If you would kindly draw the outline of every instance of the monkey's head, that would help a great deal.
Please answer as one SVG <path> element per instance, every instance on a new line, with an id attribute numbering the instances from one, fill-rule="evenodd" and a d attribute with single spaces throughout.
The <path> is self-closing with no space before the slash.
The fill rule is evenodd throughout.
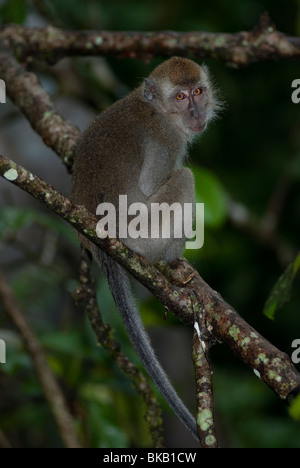
<path id="1" fill-rule="evenodd" d="M 180 133 L 184 133 L 187 138 L 191 139 L 198 134 L 203 132 L 206 128 L 208 123 L 214 116 L 220 105 L 210 80 L 209 74 L 206 67 L 201 67 L 191 60 L 179 57 L 173 57 L 155 68 L 148 78 L 144 80 L 143 89 L 143 98 L 159 111 L 168 116 L 172 123 Z"/>

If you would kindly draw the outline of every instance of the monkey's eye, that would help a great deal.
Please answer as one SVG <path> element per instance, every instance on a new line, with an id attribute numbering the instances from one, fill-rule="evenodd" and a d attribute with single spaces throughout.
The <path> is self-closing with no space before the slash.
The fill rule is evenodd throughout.
<path id="1" fill-rule="evenodd" d="M 193 95 L 197 96 L 201 94 L 202 94 L 202 89 L 198 88 L 197 88 L 193 91 Z"/>
<path id="2" fill-rule="evenodd" d="M 184 93 L 180 92 L 179 92 L 176 97 L 178 101 L 179 100 L 183 100 L 185 97 Z"/>

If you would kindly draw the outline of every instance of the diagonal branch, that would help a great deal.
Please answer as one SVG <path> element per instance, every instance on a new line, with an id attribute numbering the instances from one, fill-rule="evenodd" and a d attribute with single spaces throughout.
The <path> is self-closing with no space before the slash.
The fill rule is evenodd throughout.
<path id="1" fill-rule="evenodd" d="M 195 315 L 195 320 L 193 338 L 193 347 L 192 356 L 194 364 L 196 384 L 197 406 L 197 426 L 201 448 L 218 448 L 218 443 L 216 433 L 214 420 L 213 397 L 212 372 L 208 357 L 209 345 L 209 333 L 206 338 L 205 319 L 204 314 Z"/>
<path id="2" fill-rule="evenodd" d="M 288 355 L 280 351 L 248 324 L 224 299 L 205 282 L 198 273 L 184 258 L 168 266 L 165 272 L 172 282 L 178 286 L 184 286 L 192 289 L 198 300 L 199 317 L 203 314 L 206 326 L 206 331 L 210 333 L 211 339 L 217 339 L 225 344 L 245 363 L 250 366 L 256 375 L 261 379 L 282 399 L 289 403 L 300 393 L 300 374 L 293 365 Z"/>
<path id="3" fill-rule="evenodd" d="M 80 270 L 80 286 L 74 292 L 74 297 L 76 301 L 84 306 L 91 325 L 99 342 L 111 356 L 120 369 L 128 376 L 131 381 L 134 388 L 144 401 L 146 408 L 145 419 L 151 435 L 153 442 L 155 448 L 162 448 L 162 421 L 160 415 L 161 411 L 154 393 L 151 389 L 144 375 L 139 370 L 121 351 L 120 346 L 113 338 L 111 327 L 103 323 L 97 300 L 94 280 L 91 271 L 91 260 L 87 251 L 83 251 L 82 256 Z"/>
<path id="4" fill-rule="evenodd" d="M 27 118 L 33 128 L 42 138 L 45 144 L 54 150 L 61 158 L 68 169 L 71 170 L 73 149 L 80 135 L 80 131 L 60 115 L 52 102 L 50 97 L 43 89 L 36 75 L 27 71 L 23 66 L 18 63 L 11 53 L 6 50 L 0 42 L 0 77 L 5 80 L 8 95 L 15 104 L 20 108 Z"/>
<path id="5" fill-rule="evenodd" d="M 118 239 L 111 238 L 101 239 L 97 237 L 96 231 L 96 227 L 98 220 L 94 215 L 90 213 L 82 206 L 75 205 L 67 198 L 58 192 L 51 186 L 29 171 L 12 161 L 6 159 L 0 155 L 0 175 L 7 180 L 33 196 L 37 200 L 41 201 L 44 205 L 69 223 L 79 232 L 109 255 L 115 260 L 130 271 L 135 278 L 146 286 L 151 292 L 155 291 L 164 302 L 168 308 L 173 308 L 176 304 L 176 310 L 184 310 L 191 305 L 189 296 L 184 294 L 179 295 L 175 290 L 179 289 L 170 284 L 163 274 L 159 273 L 159 271 L 142 257 L 136 254 L 128 248 Z"/>
<path id="6" fill-rule="evenodd" d="M 58 214 L 77 230 L 128 270 L 133 276 L 145 286 L 164 304 L 167 309 L 171 310 L 186 324 L 193 325 L 195 319 L 204 313 L 206 329 L 212 338 L 223 342 L 248 365 L 254 370 L 256 374 L 282 398 L 288 402 L 295 396 L 300 393 L 300 375 L 292 364 L 288 356 L 277 349 L 241 318 L 234 309 L 223 300 L 221 296 L 210 288 L 188 262 L 183 259 L 170 265 L 160 262 L 157 266 L 160 271 L 154 266 L 150 264 L 142 257 L 133 252 L 117 239 L 99 239 L 96 234 L 97 218 L 90 213 L 84 208 L 72 204 L 69 200 L 39 178 L 20 166 L 0 155 L 0 175 L 21 188 L 39 200 L 53 212 Z"/>

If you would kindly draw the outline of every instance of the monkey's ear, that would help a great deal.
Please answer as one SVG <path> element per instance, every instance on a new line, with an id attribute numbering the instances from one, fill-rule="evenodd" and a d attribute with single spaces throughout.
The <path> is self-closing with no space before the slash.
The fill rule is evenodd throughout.
<path id="1" fill-rule="evenodd" d="M 157 94 L 155 85 L 154 81 L 148 78 L 147 77 L 144 81 L 144 96 L 145 100 L 150 101 L 151 101 L 157 98 Z"/>

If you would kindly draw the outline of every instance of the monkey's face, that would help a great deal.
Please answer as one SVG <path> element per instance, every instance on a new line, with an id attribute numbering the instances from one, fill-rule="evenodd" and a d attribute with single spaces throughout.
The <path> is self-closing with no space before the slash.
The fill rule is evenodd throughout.
<path id="1" fill-rule="evenodd" d="M 213 118 L 220 106 L 220 102 L 211 83 L 208 69 L 204 66 L 201 67 L 191 60 L 179 57 L 174 57 L 158 66 L 144 82 L 143 89 L 143 98 L 165 116 L 166 121 L 171 124 L 179 135 L 184 135 L 184 138 L 190 141 L 194 137 L 205 130 L 209 121 Z"/>
<path id="2" fill-rule="evenodd" d="M 202 133 L 206 128 L 209 119 L 208 110 L 208 103 L 210 102 L 209 89 L 200 84 L 195 86 L 179 88 L 175 89 L 171 96 L 169 98 L 167 107 L 170 109 L 170 115 L 174 123 L 178 129 L 186 134 L 187 136 L 192 137 L 199 133 Z"/>

